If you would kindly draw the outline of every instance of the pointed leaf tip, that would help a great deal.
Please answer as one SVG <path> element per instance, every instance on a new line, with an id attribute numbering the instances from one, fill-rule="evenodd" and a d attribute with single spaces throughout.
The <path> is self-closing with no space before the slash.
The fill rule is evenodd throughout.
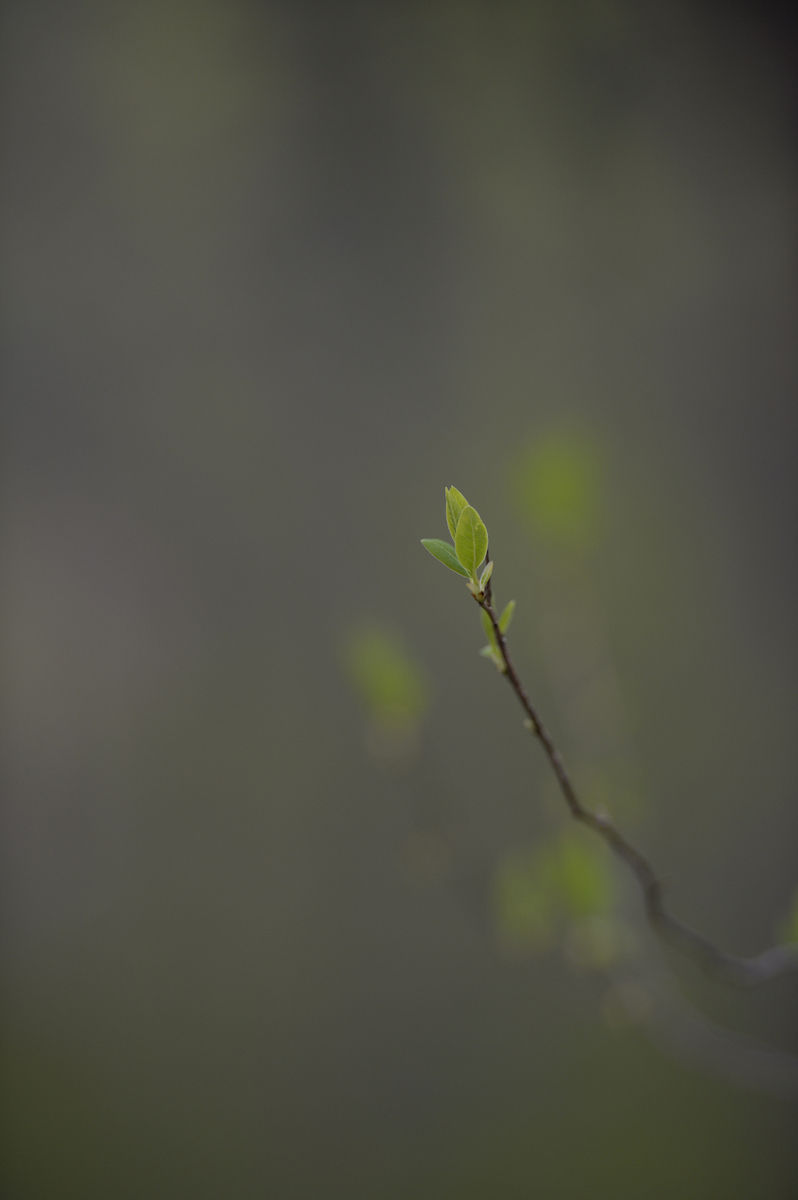
<path id="1" fill-rule="evenodd" d="M 455 486 L 451 486 L 445 489 L 445 502 L 447 526 L 453 539 L 456 537 L 456 530 L 460 515 L 463 509 L 468 506 L 468 502 Z"/>
<path id="2" fill-rule="evenodd" d="M 516 605 L 516 600 L 511 600 L 504 609 L 499 620 L 499 628 L 503 634 L 507 632 L 513 617 Z"/>

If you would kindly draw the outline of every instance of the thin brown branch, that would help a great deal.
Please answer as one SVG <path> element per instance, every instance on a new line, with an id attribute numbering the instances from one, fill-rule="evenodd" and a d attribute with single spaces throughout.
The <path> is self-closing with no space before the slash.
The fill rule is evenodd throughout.
<path id="1" fill-rule="evenodd" d="M 636 877 L 641 889 L 646 916 L 651 926 L 661 938 L 690 956 L 711 973 L 729 982 L 745 986 L 754 986 L 798 968 L 798 943 L 777 945 L 753 957 L 738 957 L 725 952 L 701 934 L 672 915 L 665 906 L 663 886 L 648 858 L 615 826 L 608 816 L 591 811 L 581 801 L 558 750 L 531 701 L 515 669 L 489 595 L 476 595 L 475 599 L 490 620 L 503 663 L 503 672 L 526 716 L 530 729 L 542 745 L 564 800 L 573 818 L 594 831 L 626 865 Z"/>

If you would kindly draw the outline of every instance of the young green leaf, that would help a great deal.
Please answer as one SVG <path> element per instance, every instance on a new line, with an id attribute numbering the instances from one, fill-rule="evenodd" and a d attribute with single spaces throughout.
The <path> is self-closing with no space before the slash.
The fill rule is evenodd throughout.
<path id="1" fill-rule="evenodd" d="M 431 555 L 451 570 L 468 579 L 469 573 L 459 561 L 451 544 L 440 539 L 421 539 L 421 543 Z"/>
<path id="2" fill-rule="evenodd" d="M 481 576 L 479 583 L 480 590 L 484 592 L 491 578 L 494 567 L 494 563 L 492 559 L 487 565 Z"/>
<path id="3" fill-rule="evenodd" d="M 484 629 L 490 645 L 492 648 L 498 652 L 498 646 L 497 641 L 491 620 L 485 610 L 481 608 L 481 617 Z"/>
<path id="4" fill-rule="evenodd" d="M 458 559 L 467 570 L 468 574 L 474 577 L 487 552 L 488 540 L 487 530 L 478 513 L 472 506 L 468 505 L 461 511 L 455 536 L 455 549 Z"/>
<path id="5" fill-rule="evenodd" d="M 500 629 L 503 634 L 507 632 L 513 617 L 516 605 L 516 600 L 511 600 L 506 606 L 502 613 L 498 623 Z"/>
<path id="6" fill-rule="evenodd" d="M 445 488 L 446 514 L 447 523 L 451 536 L 455 539 L 457 526 L 462 510 L 469 505 L 464 496 L 453 486 Z"/>

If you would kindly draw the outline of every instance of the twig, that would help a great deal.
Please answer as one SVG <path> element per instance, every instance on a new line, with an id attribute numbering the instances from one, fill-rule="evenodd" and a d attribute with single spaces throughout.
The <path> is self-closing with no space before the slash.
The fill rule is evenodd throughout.
<path id="1" fill-rule="evenodd" d="M 622 834 L 609 818 L 585 807 L 578 795 L 558 750 L 533 705 L 513 665 L 489 592 L 475 595 L 475 599 L 490 620 L 503 663 L 503 671 L 526 715 L 529 727 L 542 745 L 565 802 L 573 818 L 594 831 L 627 866 L 636 877 L 642 892 L 645 911 L 649 923 L 658 935 L 699 962 L 705 969 L 728 982 L 743 986 L 755 986 L 798 968 L 798 942 L 777 945 L 749 958 L 728 954 L 699 933 L 673 916 L 665 907 L 663 886 L 648 858 Z"/>

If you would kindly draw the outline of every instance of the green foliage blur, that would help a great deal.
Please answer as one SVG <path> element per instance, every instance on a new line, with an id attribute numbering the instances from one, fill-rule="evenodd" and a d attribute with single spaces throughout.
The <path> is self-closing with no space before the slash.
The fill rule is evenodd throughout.
<path id="1" fill-rule="evenodd" d="M 344 646 L 344 664 L 346 673 L 364 708 L 369 730 L 368 744 L 376 755 L 390 761 L 398 761 L 412 756 L 417 751 L 421 722 L 429 704 L 429 687 L 425 672 L 412 658 L 395 634 L 373 624 L 363 624 L 350 630 Z"/>
<path id="2" fill-rule="evenodd" d="M 496 873 L 494 902 L 500 934 L 507 947 L 516 952 L 526 950 L 537 951 L 549 948 L 557 937 L 562 937 L 565 925 L 590 917 L 608 917 L 612 908 L 614 893 L 613 879 L 605 847 L 594 844 L 577 831 L 566 831 L 553 838 L 539 843 L 531 850 L 513 851 L 503 861 Z"/>
<path id="3" fill-rule="evenodd" d="M 589 549 L 597 542 L 604 522 L 602 510 L 603 500 L 600 457 L 595 440 L 572 431 L 554 430 L 534 439 L 519 456 L 513 468 L 512 483 L 514 501 L 533 535 L 545 542 L 574 551 Z"/>

